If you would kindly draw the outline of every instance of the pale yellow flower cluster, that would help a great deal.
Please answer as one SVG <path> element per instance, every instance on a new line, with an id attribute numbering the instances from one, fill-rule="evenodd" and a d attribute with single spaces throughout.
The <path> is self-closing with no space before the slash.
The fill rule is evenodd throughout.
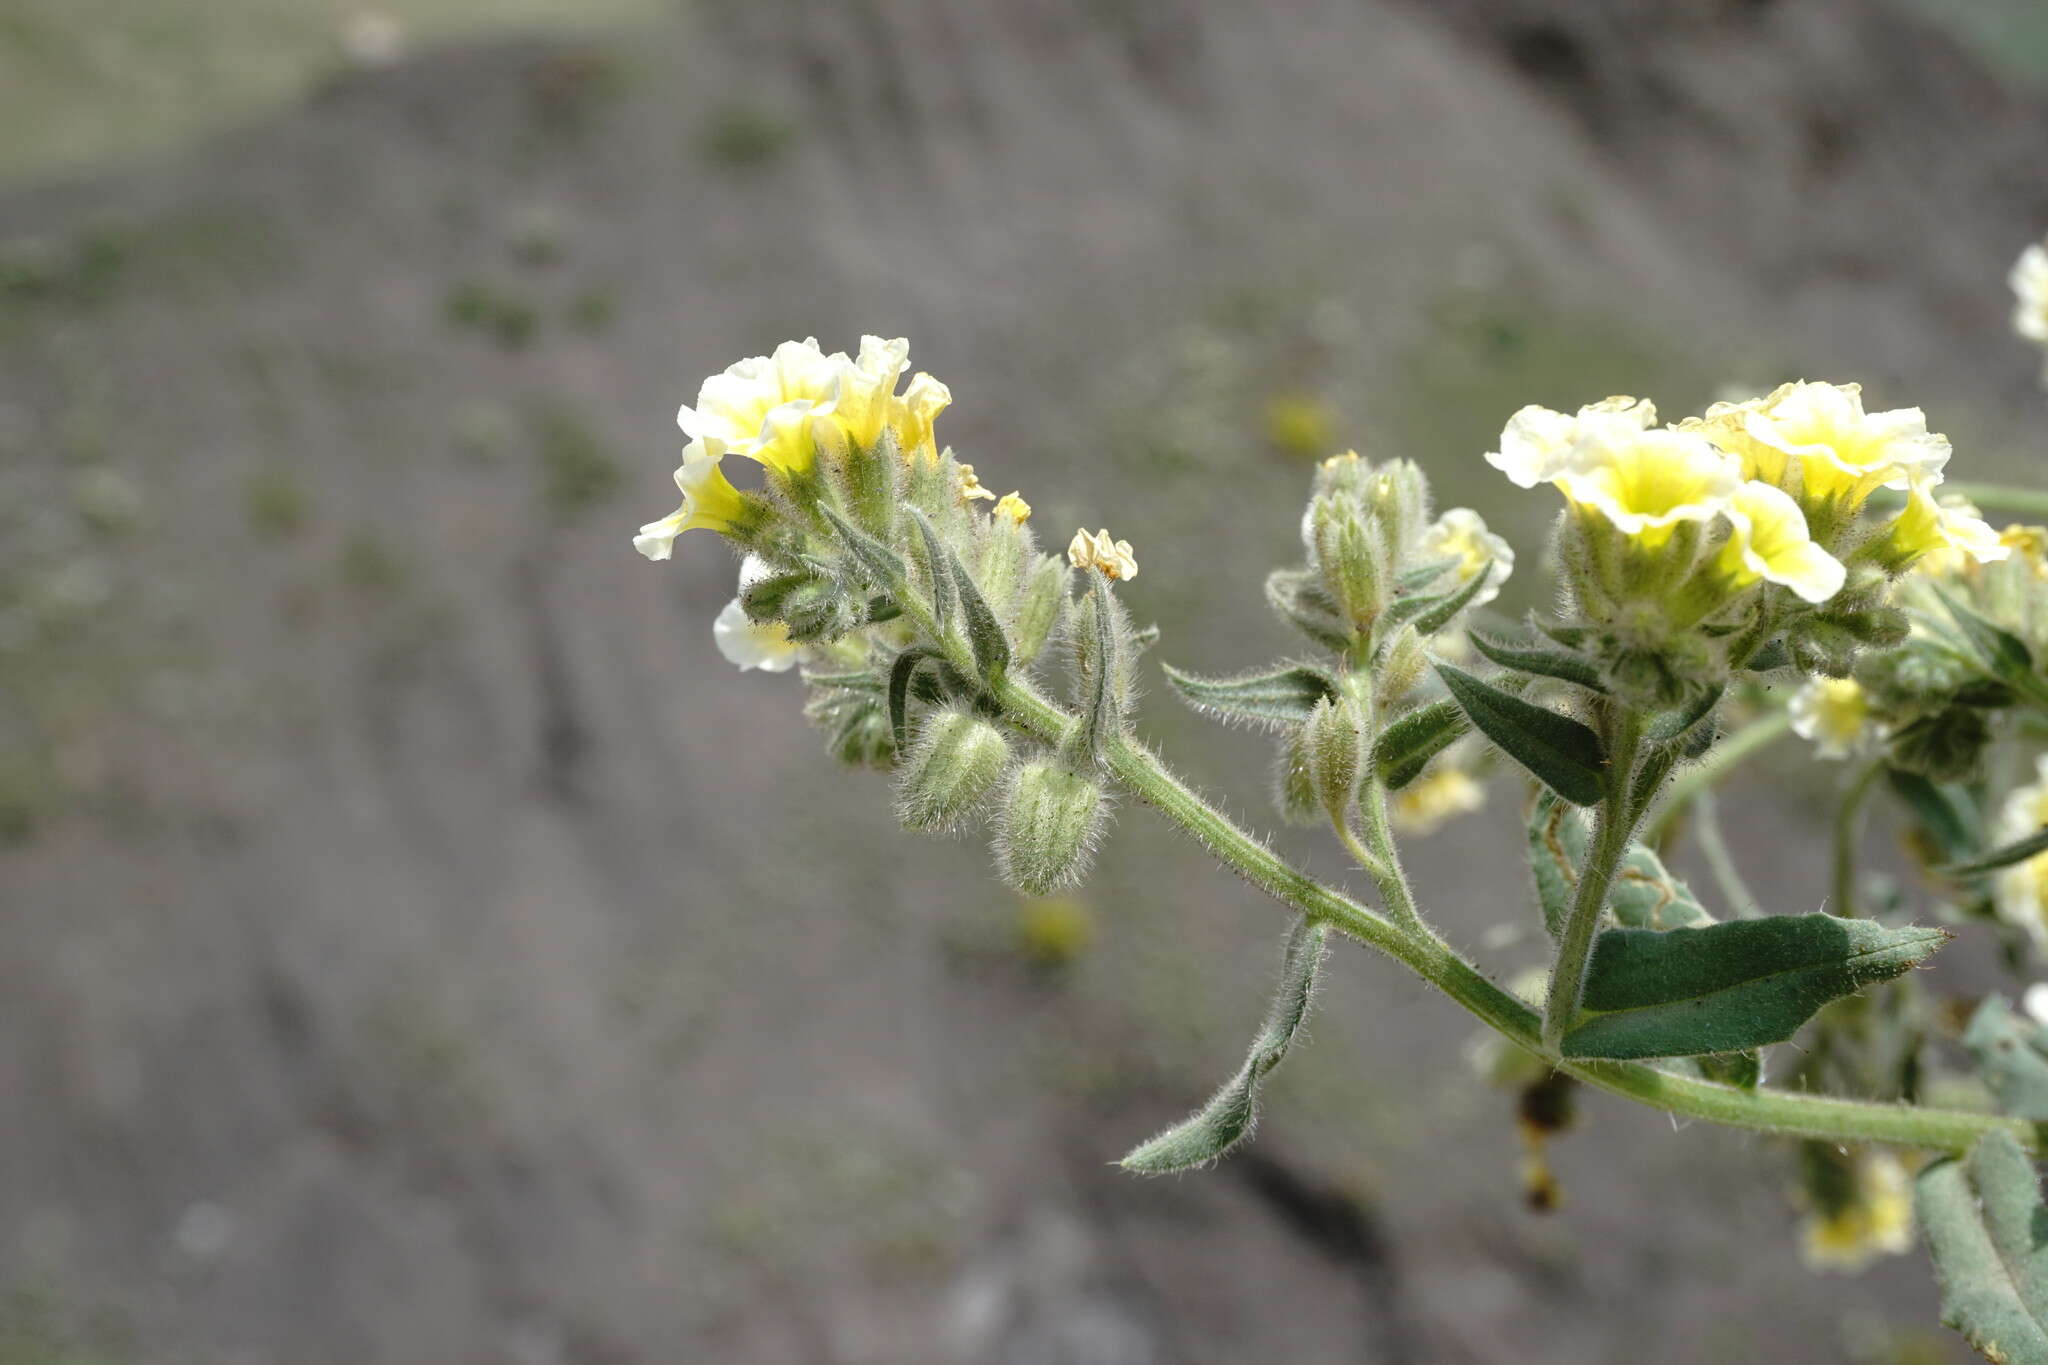
<path id="1" fill-rule="evenodd" d="M 2048 951 L 2048 852 L 2000 870 L 1994 888 L 1994 905 L 2000 918 L 2028 932 L 2039 950 Z M 2031 836 L 2048 826 L 2048 754 L 2037 759 L 2036 782 L 2014 789 L 2002 807 L 1997 833 L 1997 843 L 2004 844 Z"/>
<path id="2" fill-rule="evenodd" d="M 680 407 L 677 421 L 689 440 L 675 478 L 684 500 L 675 514 L 641 528 L 634 547 L 650 559 L 668 559 L 676 535 L 701 527 L 725 532 L 745 513 L 747 503 L 719 468 L 726 455 L 744 456 L 788 478 L 808 475 L 821 449 L 870 448 L 888 434 L 906 459 L 937 457 L 932 424 L 951 401 L 947 387 L 926 373 L 915 374 L 902 394 L 895 391 L 908 363 L 908 341 L 865 336 L 856 357 L 823 353 L 814 338 L 783 343 L 769 356 L 744 359 L 702 383 L 696 404 Z"/>
<path id="3" fill-rule="evenodd" d="M 1112 580 L 1127 580 L 1135 577 L 1138 571 L 1130 543 L 1124 540 L 1113 540 L 1106 527 L 1092 536 L 1083 528 L 1077 532 L 1068 548 L 1068 559 L 1075 568 L 1095 568 Z"/>
<path id="4" fill-rule="evenodd" d="M 1492 565 L 1497 570 L 1466 606 L 1468 610 L 1485 606 L 1496 598 L 1516 563 L 1513 549 L 1504 538 L 1490 531 L 1482 517 L 1471 508 L 1455 507 L 1446 511 L 1422 533 L 1416 557 L 1426 562 L 1449 559 L 1456 560 L 1455 573 L 1461 586 Z"/>
<path id="5" fill-rule="evenodd" d="M 1824 759 L 1844 759 L 1867 752 L 1884 737 L 1885 727 L 1875 719 L 1870 699 L 1864 688 L 1853 679 L 1813 678 L 1804 683 L 1792 698 L 1788 709 L 1794 733 L 1814 743 L 1817 756 Z"/>
<path id="6" fill-rule="evenodd" d="M 1401 832 L 1417 837 L 1428 835 L 1452 820 L 1483 808 L 1487 790 L 1469 768 L 1474 751 L 1462 744 L 1453 746 L 1431 764 L 1423 774 L 1394 794 L 1389 813 L 1394 827 Z"/>
<path id="7" fill-rule="evenodd" d="M 1902 1254 L 1913 1248 L 1913 1214 L 1910 1179 L 1903 1165 L 1892 1154 L 1872 1150 L 1857 1158 L 1854 1170 L 1854 1196 L 1834 1213 L 1813 1212 L 1805 1222 L 1803 1251 L 1805 1260 L 1813 1269 L 1858 1272 L 1879 1256 Z"/>

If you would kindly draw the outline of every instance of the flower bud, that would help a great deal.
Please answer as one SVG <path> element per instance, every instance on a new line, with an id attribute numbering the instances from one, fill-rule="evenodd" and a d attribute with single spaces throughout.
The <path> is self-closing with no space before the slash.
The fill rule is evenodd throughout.
<path id="1" fill-rule="evenodd" d="M 1385 541 L 1371 514 L 1350 498 L 1322 496 L 1311 501 L 1308 517 L 1312 561 L 1324 586 L 1354 629 L 1364 630 L 1377 618 L 1391 596 L 1390 567 Z"/>
<path id="2" fill-rule="evenodd" d="M 1041 652 L 1059 621 L 1068 593 L 1069 568 L 1059 556 L 1043 556 L 1030 572 L 1019 595 L 1012 639 L 1017 658 L 1021 661 L 1033 660 Z"/>
<path id="3" fill-rule="evenodd" d="M 1398 703 L 1416 685 L 1428 664 L 1428 658 L 1419 633 L 1413 624 L 1404 624 L 1387 645 L 1378 669 L 1377 689 L 1381 701 L 1386 704 Z"/>
<path id="4" fill-rule="evenodd" d="M 1040 760 L 1024 763 L 1013 776 L 1001 812 L 995 849 L 1000 873 L 1010 884 L 1026 894 L 1041 895 L 1076 882 L 1085 874 L 1104 815 L 1101 787 L 1096 781 L 1052 762 Z"/>
<path id="5" fill-rule="evenodd" d="M 1281 746 L 1276 763 L 1275 784 L 1275 801 L 1284 819 L 1295 824 L 1312 824 L 1318 821 L 1321 810 L 1309 776 L 1309 766 L 1305 744 L 1305 725 L 1293 729 Z"/>
<path id="6" fill-rule="evenodd" d="M 1408 559 L 1429 519 L 1429 491 L 1427 479 L 1418 465 L 1411 460 L 1396 459 L 1385 462 L 1376 469 L 1369 489 L 1369 503 L 1380 534 L 1386 563 L 1397 568 Z"/>
<path id="7" fill-rule="evenodd" d="M 951 828 L 976 810 L 1009 762 L 1009 743 L 991 723 L 966 711 L 946 710 L 929 716 L 899 779 L 898 816 L 907 829 L 934 831 Z"/>
<path id="8" fill-rule="evenodd" d="M 886 711 L 878 706 L 848 707 L 842 714 L 828 744 L 831 755 L 848 765 L 887 769 L 894 758 L 893 736 Z"/>
<path id="9" fill-rule="evenodd" d="M 1318 803 L 1335 820 L 1344 820 L 1355 797 L 1364 758 L 1365 725 L 1357 703 L 1347 696 L 1317 702 L 1302 729 L 1302 748 L 1306 762 L 1308 786 Z"/>

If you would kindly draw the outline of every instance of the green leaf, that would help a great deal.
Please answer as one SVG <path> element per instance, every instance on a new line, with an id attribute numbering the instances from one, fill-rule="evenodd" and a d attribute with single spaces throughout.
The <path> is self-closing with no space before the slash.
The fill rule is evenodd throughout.
<path id="1" fill-rule="evenodd" d="M 888 702 L 891 730 L 897 751 L 902 754 L 908 751 L 907 717 L 909 693 L 920 663 L 935 656 L 923 648 L 913 647 L 904 650 L 893 662 L 888 685 Z"/>
<path id="2" fill-rule="evenodd" d="M 960 600 L 970 647 L 981 679 L 992 686 L 1007 671 L 1011 658 L 1010 646 L 1002 626 L 958 555 L 949 550 L 951 578 Z"/>
<path id="3" fill-rule="evenodd" d="M 1474 726 L 1497 746 L 1561 796 L 1579 805 L 1597 805 L 1607 793 L 1606 760 L 1597 734 L 1578 721 L 1512 695 L 1450 664 L 1436 663 L 1437 672 Z"/>
<path id="4" fill-rule="evenodd" d="M 1607 690 L 1598 669 L 1581 655 L 1558 649 L 1492 640 L 1473 631 L 1466 636 L 1478 652 L 1504 669 L 1561 680 L 1601 693 Z"/>
<path id="5" fill-rule="evenodd" d="M 879 692 L 885 689 L 885 681 L 871 671 L 832 673 L 802 673 L 803 682 L 814 687 L 838 689 L 842 690 Z"/>
<path id="6" fill-rule="evenodd" d="M 1528 859 L 1546 932 L 1554 940 L 1560 931 L 1574 899 L 1578 867 L 1583 859 L 1589 832 L 1576 809 L 1548 790 L 1539 793 L 1527 824 Z"/>
<path id="7" fill-rule="evenodd" d="M 1374 745 L 1373 764 L 1380 781 L 1389 790 L 1399 790 L 1419 776 L 1431 759 L 1468 730 L 1469 724 L 1461 708 L 1454 701 L 1437 701 L 1410 711 L 1385 726 Z"/>
<path id="8" fill-rule="evenodd" d="M 1923 831 L 1945 856 L 1952 860 L 1964 859 L 1978 846 L 1972 807 L 1946 789 L 1922 775 L 1887 767 L 1886 778 L 1895 795 L 1912 811 Z"/>
<path id="9" fill-rule="evenodd" d="M 1698 928 L 1714 924 L 1716 918 L 1703 907 L 1685 882 L 1671 875 L 1656 852 L 1641 844 L 1631 844 L 1609 888 L 1609 908 L 1622 928 L 1661 931 Z"/>
<path id="10" fill-rule="evenodd" d="M 1826 1002 L 1901 974 L 1938 949 L 1950 935 L 1936 927 L 1887 928 L 1869 920 L 1839 918 L 1818 913 L 1731 922 L 1663 932 L 1625 928 L 1607 930 L 1597 939 L 1587 974 L 1583 1004 L 1589 1016 L 1563 1037 L 1562 1052 L 1569 1057 L 1631 1059 L 1738 1051 L 1787 1040 Z"/>
<path id="11" fill-rule="evenodd" d="M 1490 562 L 1482 571 L 1454 591 L 1430 596 L 1401 598 L 1392 603 L 1383 614 L 1377 628 L 1383 637 L 1412 619 L 1418 632 L 1426 636 L 1442 628 L 1470 603 L 1493 577 L 1496 566 Z"/>
<path id="12" fill-rule="evenodd" d="M 2033 834 L 2002 846 L 1972 860 L 1948 864 L 1935 870 L 1958 879 L 1970 878 L 2026 861 L 2048 850 L 2048 826 Z"/>
<path id="13" fill-rule="evenodd" d="M 1397 593 L 1408 594 L 1419 592 L 1445 573 L 1458 566 L 1462 561 L 1462 556 L 1450 556 L 1416 566 L 1399 574 L 1395 580 Z"/>
<path id="14" fill-rule="evenodd" d="M 1529 860 L 1547 932 L 1555 937 L 1573 899 L 1592 833 L 1584 813 L 1545 792 L 1536 803 L 1527 826 Z M 1608 908 L 1621 927 L 1658 931 L 1702 927 L 1716 922 L 1684 882 L 1671 874 L 1653 849 L 1638 843 L 1629 846 L 1610 885 Z"/>
<path id="15" fill-rule="evenodd" d="M 820 502 L 818 506 L 832 524 L 851 555 L 876 585 L 892 592 L 900 591 L 906 577 L 906 570 L 902 559 L 888 546 L 852 525 L 828 503 Z"/>
<path id="16" fill-rule="evenodd" d="M 1696 1059 L 1704 1078 L 1745 1089 L 1755 1089 L 1762 1080 L 1762 1063 L 1759 1051 L 1752 1049 L 1740 1052 L 1702 1056 Z"/>
<path id="17" fill-rule="evenodd" d="M 1942 1321 L 1961 1333 L 1972 1347 L 1992 1361 L 2013 1365 L 2048 1365 L 2048 1241 L 2040 1231 L 2048 1216 L 2042 1205 L 2035 1168 L 2012 1134 L 1995 1130 L 1982 1136 L 1966 1157 L 1944 1159 L 1928 1166 L 1916 1180 L 1916 1205 L 1942 1294 Z"/>
<path id="18" fill-rule="evenodd" d="M 1132 1150 L 1120 1163 L 1124 1169 L 1141 1174 L 1161 1174 L 1185 1170 L 1219 1158 L 1251 1132 L 1256 1120 L 1256 1101 L 1259 1084 L 1285 1058 L 1310 1007 L 1316 978 L 1325 951 L 1326 927 L 1302 917 L 1291 928 L 1284 947 L 1282 978 L 1264 1022 L 1240 1070 L 1195 1114 Z"/>
<path id="19" fill-rule="evenodd" d="M 1186 704 L 1203 713 L 1275 727 L 1305 720 L 1316 702 L 1337 697 L 1336 683 L 1323 670 L 1303 664 L 1225 679 L 1207 679 L 1183 672 L 1170 665 L 1162 665 L 1168 681 Z"/>
<path id="20" fill-rule="evenodd" d="M 1340 653 L 1350 649 L 1351 627 L 1338 614 L 1334 605 L 1309 571 L 1297 569 L 1277 569 L 1267 576 L 1265 591 L 1268 602 L 1277 612 L 1317 643 Z"/>
<path id="21" fill-rule="evenodd" d="M 1694 728 L 1713 714 L 1726 690 L 1721 686 L 1703 689 L 1683 706 L 1661 713 L 1648 726 L 1647 738 L 1658 744 L 1672 744 L 1688 738 Z"/>
<path id="22" fill-rule="evenodd" d="M 1975 1013 L 1961 1039 L 1978 1071 L 2005 1114 L 2036 1121 L 2048 1121 L 2048 1030 L 2028 1018 L 2015 1014 L 2003 998 L 1995 995 L 1986 998 Z"/>
<path id="23" fill-rule="evenodd" d="M 942 545 L 935 529 L 922 509 L 912 506 L 910 510 L 924 548 L 928 580 L 930 584 L 933 619 L 937 634 L 943 638 L 949 632 L 955 593 L 949 553 Z"/>

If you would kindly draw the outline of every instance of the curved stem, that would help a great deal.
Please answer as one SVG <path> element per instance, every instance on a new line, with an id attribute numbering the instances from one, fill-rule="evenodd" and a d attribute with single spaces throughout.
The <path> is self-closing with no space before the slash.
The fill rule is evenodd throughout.
<path id="1" fill-rule="evenodd" d="M 1780 710 L 1755 720 L 1717 744 L 1702 761 L 1685 771 L 1675 782 L 1643 833 L 1642 842 L 1662 853 L 1666 851 L 1680 817 L 1697 797 L 1723 779 L 1734 767 L 1773 742 L 1790 729 L 1789 712 Z"/>
<path id="2" fill-rule="evenodd" d="M 1860 913 L 1856 903 L 1855 873 L 1859 831 L 1863 809 L 1884 766 L 1881 762 L 1873 762 L 1866 765 L 1845 790 L 1835 816 L 1832 834 L 1833 845 L 1832 878 L 1834 901 L 1833 913 L 1844 918 L 1857 917 Z"/>
<path id="3" fill-rule="evenodd" d="M 1609 767 L 1607 777 L 1608 793 L 1599 808 L 1587 857 L 1577 882 L 1574 900 L 1559 931 L 1542 1024 L 1542 1041 L 1547 1052 L 1559 1050 L 1565 1033 L 1579 1016 L 1587 969 L 1612 879 L 1625 853 L 1640 812 L 1631 797 L 1642 732 L 1641 718 L 1631 711 L 1613 712 L 1608 729 Z"/>

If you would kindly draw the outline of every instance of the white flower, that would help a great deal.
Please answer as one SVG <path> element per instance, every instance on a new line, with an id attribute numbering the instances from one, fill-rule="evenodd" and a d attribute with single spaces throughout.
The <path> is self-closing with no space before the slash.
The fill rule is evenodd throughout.
<path id="1" fill-rule="evenodd" d="M 1573 447 L 1583 423 L 1621 423 L 1624 428 L 1641 431 L 1655 424 L 1655 407 L 1647 400 L 1618 395 L 1580 408 L 1576 417 L 1535 405 L 1524 406 L 1511 417 L 1500 438 L 1500 450 L 1486 453 L 1485 459 L 1521 488 L 1533 488 L 1536 484 L 1553 480 L 1570 467 Z"/>
<path id="2" fill-rule="evenodd" d="M 2048 1027 L 2048 983 L 2037 982 L 2028 986 L 2022 996 L 2022 1004 L 2025 1011 L 2036 1024 Z"/>
<path id="3" fill-rule="evenodd" d="M 1515 560 L 1513 549 L 1503 538 L 1489 530 L 1480 515 L 1472 509 L 1460 507 L 1447 510 L 1423 532 L 1416 554 L 1425 562 L 1456 558 L 1455 572 L 1461 587 L 1491 564 L 1496 571 L 1468 604 L 1473 608 L 1483 606 L 1498 596 L 1501 585 L 1512 571 Z"/>
<path id="4" fill-rule="evenodd" d="M 2048 852 L 2001 870 L 1994 887 L 1994 905 L 2000 918 L 2026 930 L 2040 949 L 2048 950 Z M 2048 753 L 2037 759 L 2036 782 L 2013 790 L 2002 808 L 1998 831 L 2000 845 L 2031 836 L 2048 826 Z M 2030 991 L 2028 1003 L 2030 1009 L 2035 1005 Z"/>
<path id="5" fill-rule="evenodd" d="M 2015 296 L 2013 327 L 2021 337 L 2048 346 L 2048 245 L 2037 242 L 2025 248 L 2010 271 L 2009 282 Z"/>
<path id="6" fill-rule="evenodd" d="M 1793 497 L 1771 485 L 1752 480 L 1739 487 L 1723 511 L 1733 529 L 1720 557 L 1720 569 L 1738 583 L 1754 582 L 1759 578 L 1787 586 L 1808 603 L 1823 603 L 1840 590 L 1846 580 L 1846 567 L 1812 539 L 1806 519 Z"/>
<path id="7" fill-rule="evenodd" d="M 1815 743 L 1817 756 L 1826 759 L 1844 759 L 1867 750 L 1883 737 L 1883 726 L 1873 718 L 1867 693 L 1854 679 L 1817 678 L 1808 680 L 1793 697 L 1789 706 L 1792 728 L 1800 737 Z"/>
<path id="8" fill-rule="evenodd" d="M 803 647 L 789 639 L 787 627 L 778 622 L 758 623 L 749 618 L 736 597 L 720 612 L 713 625 L 714 640 L 721 654 L 742 671 L 756 669 L 778 673 L 786 671 L 797 663 Z"/>

